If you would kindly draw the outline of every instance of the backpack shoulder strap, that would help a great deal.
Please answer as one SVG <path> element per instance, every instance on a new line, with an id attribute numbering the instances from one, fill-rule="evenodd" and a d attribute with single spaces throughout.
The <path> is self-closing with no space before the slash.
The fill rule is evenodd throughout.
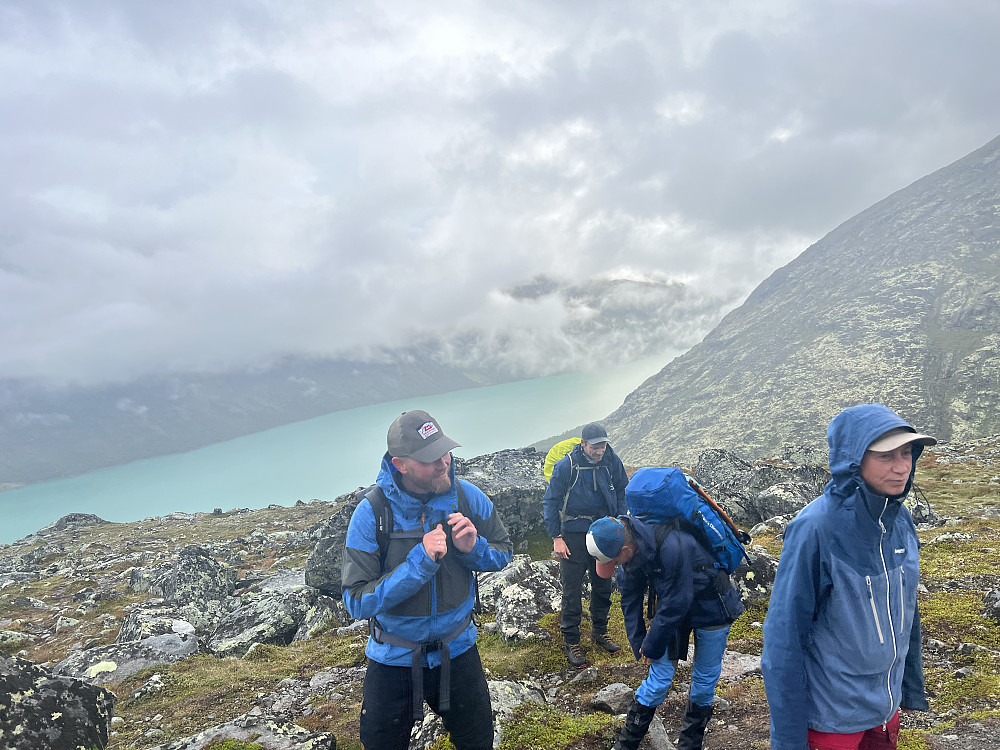
<path id="1" fill-rule="evenodd" d="M 657 524 L 655 530 L 655 538 L 657 554 L 667 536 L 673 531 L 679 527 L 678 521 L 676 518 L 671 522 L 665 522 Z"/>
<path id="2" fill-rule="evenodd" d="M 471 518 L 472 511 L 460 480 L 456 476 L 455 480 L 457 500 L 457 509 L 464 515 Z"/>
<path id="3" fill-rule="evenodd" d="M 461 483 L 456 476 L 457 510 L 472 521 L 473 514 L 467 497 Z M 480 621 L 479 617 L 483 610 L 480 592 L 479 580 L 477 571 L 472 571 L 475 591 L 475 602 L 472 617 L 478 628 Z"/>
<path id="4" fill-rule="evenodd" d="M 375 483 L 367 489 L 360 493 L 360 497 L 367 499 L 372 507 L 376 526 L 376 541 L 379 551 L 381 564 L 384 565 L 390 539 L 394 526 L 394 522 L 391 509 L 383 490 Z"/>
<path id="5" fill-rule="evenodd" d="M 573 459 L 571 451 L 566 457 L 570 464 L 570 477 L 559 514 L 561 523 L 566 521 L 570 517 L 567 512 L 569 497 L 579 478 L 580 474 L 580 467 Z"/>

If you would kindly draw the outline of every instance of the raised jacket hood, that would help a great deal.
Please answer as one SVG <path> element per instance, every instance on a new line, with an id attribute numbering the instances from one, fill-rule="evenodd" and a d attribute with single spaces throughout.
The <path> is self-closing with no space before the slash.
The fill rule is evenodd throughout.
<path id="1" fill-rule="evenodd" d="M 829 447 L 829 466 L 832 477 L 827 487 L 831 494 L 843 497 L 851 495 L 856 487 L 867 488 L 860 475 L 860 466 L 866 450 L 880 436 L 893 429 L 903 427 L 913 432 L 917 431 L 895 412 L 881 404 L 865 404 L 845 409 L 832 420 L 827 431 L 827 439 Z M 914 468 L 923 449 L 923 445 L 913 444 L 913 464 Z M 913 468 L 910 477 L 901 497 L 909 492 L 913 479 Z"/>

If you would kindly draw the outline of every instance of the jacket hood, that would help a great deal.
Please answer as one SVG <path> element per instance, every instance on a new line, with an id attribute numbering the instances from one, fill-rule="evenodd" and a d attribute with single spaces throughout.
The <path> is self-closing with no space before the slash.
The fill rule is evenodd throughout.
<path id="1" fill-rule="evenodd" d="M 892 410 L 880 404 L 864 404 L 845 409 L 832 420 L 827 431 L 827 439 L 829 447 L 829 466 L 832 477 L 829 486 L 838 496 L 847 496 L 853 492 L 854 487 L 866 487 L 860 475 L 860 465 L 868 446 L 889 430 L 902 427 L 915 432 L 914 428 Z M 913 464 L 914 468 L 923 449 L 923 445 L 913 444 Z M 908 493 L 912 484 L 914 469 L 911 467 L 910 478 L 902 495 Z"/>

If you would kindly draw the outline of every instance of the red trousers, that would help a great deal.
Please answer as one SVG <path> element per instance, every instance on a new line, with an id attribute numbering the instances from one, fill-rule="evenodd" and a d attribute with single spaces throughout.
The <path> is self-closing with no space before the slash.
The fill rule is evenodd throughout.
<path id="1" fill-rule="evenodd" d="M 886 725 L 879 725 L 869 730 L 846 734 L 818 732 L 812 729 L 808 730 L 808 744 L 809 750 L 896 750 L 900 724 L 898 710 Z"/>

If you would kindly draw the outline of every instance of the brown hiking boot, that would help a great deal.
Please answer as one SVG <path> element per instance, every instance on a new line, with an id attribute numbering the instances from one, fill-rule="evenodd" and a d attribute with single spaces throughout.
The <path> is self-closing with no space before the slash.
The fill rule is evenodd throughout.
<path id="1" fill-rule="evenodd" d="M 605 633 L 601 633 L 599 634 L 593 634 L 593 640 L 594 644 L 613 654 L 621 651 L 621 646 L 615 642 Z"/>
<path id="2" fill-rule="evenodd" d="M 565 647 L 568 661 L 571 667 L 578 668 L 582 668 L 587 666 L 587 661 L 581 645 L 578 643 L 574 644 L 566 644 Z"/>

